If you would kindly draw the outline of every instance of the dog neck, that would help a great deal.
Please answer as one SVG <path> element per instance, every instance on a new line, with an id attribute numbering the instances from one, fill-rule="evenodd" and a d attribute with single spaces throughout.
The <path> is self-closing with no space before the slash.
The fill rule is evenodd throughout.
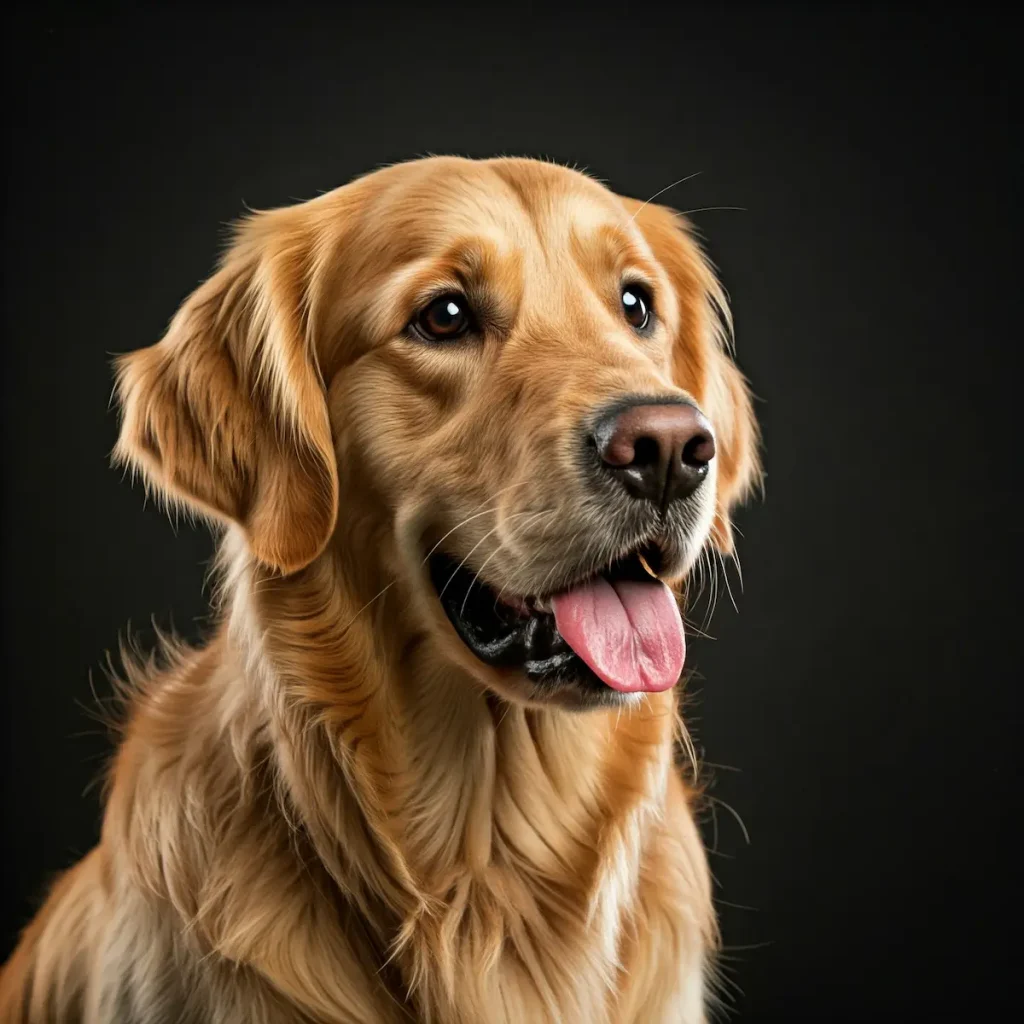
<path id="1" fill-rule="evenodd" d="M 495 699 L 438 654 L 429 637 L 403 623 L 403 593 L 373 605 L 364 595 L 377 581 L 353 587 L 338 559 L 329 555 L 289 579 L 262 576 L 237 539 L 225 544 L 225 625 L 219 655 L 237 668 L 222 674 L 223 688 L 215 714 L 203 713 L 203 721 L 231 722 L 226 734 L 205 742 L 240 749 L 260 736 L 266 749 L 249 753 L 250 763 L 272 762 L 272 806 L 309 848 L 317 872 L 357 914 L 382 954 L 395 957 L 403 975 L 437 1006 L 450 1005 L 460 989 L 459 974 L 471 949 L 481 972 L 498 961 L 506 938 L 538 928 L 566 938 L 566 948 L 580 948 L 583 933 L 600 975 L 614 974 L 626 901 L 635 890 L 648 836 L 662 815 L 679 722 L 672 696 L 664 693 L 623 712 L 528 709 Z M 581 981 L 568 976 L 581 965 L 565 963 L 565 989 L 580 992 Z"/>

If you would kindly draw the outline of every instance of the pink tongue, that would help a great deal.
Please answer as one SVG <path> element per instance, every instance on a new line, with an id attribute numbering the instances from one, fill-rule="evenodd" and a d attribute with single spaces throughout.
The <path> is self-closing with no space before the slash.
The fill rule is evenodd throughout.
<path id="1" fill-rule="evenodd" d="M 604 683 L 621 692 L 656 692 L 670 688 L 678 681 L 685 659 L 685 638 L 680 612 L 675 598 L 665 583 L 653 580 L 649 582 L 621 581 L 611 583 L 599 577 L 587 583 L 553 597 L 553 608 L 557 627 L 563 638 Z"/>

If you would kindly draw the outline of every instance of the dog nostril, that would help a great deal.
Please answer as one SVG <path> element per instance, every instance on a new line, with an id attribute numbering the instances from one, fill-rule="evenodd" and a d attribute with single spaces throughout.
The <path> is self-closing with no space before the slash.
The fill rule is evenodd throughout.
<path id="1" fill-rule="evenodd" d="M 694 468 L 703 468 L 707 466 L 715 455 L 715 447 L 713 438 L 708 434 L 699 433 L 687 441 L 683 448 L 681 455 L 681 460 L 684 465 Z"/>
<path id="2" fill-rule="evenodd" d="M 652 466 L 657 466 L 660 460 L 660 446 L 656 439 L 649 437 L 640 437 L 633 443 L 634 455 L 632 464 L 637 467 Z"/>

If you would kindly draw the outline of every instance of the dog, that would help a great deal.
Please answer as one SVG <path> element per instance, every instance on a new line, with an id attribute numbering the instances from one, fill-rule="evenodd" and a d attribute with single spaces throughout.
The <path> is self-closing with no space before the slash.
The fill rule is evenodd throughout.
<path id="1" fill-rule="evenodd" d="M 109 773 L 100 843 L 55 883 L 0 976 L 0 1017 L 4 1022 L 467 1024 L 704 1022 L 711 1002 L 717 933 L 708 869 L 695 818 L 696 781 L 675 762 L 687 739 L 677 700 L 686 642 L 679 601 L 703 551 L 733 552 L 731 513 L 758 479 L 760 444 L 748 385 L 731 357 L 731 322 L 724 294 L 687 221 L 666 207 L 620 197 L 586 174 L 537 160 L 433 157 L 386 167 L 299 205 L 254 213 L 242 222 L 216 272 L 185 300 L 161 341 L 117 360 L 120 424 L 115 457 L 171 505 L 206 518 L 218 529 L 218 627 L 201 649 L 166 642 L 159 656 L 130 665 L 123 735 Z"/>

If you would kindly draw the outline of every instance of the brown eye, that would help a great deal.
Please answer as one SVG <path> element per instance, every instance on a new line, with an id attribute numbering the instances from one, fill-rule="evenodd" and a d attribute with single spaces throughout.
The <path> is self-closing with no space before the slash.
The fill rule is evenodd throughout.
<path id="1" fill-rule="evenodd" d="M 643 330 L 649 324 L 651 306 L 650 297 L 646 289 L 638 285 L 628 285 L 622 290 L 621 300 L 626 319 L 636 330 Z"/>
<path id="2" fill-rule="evenodd" d="M 419 313 L 414 323 L 418 332 L 428 340 L 437 341 L 452 340 L 460 337 L 470 329 L 471 323 L 468 305 L 462 296 L 455 294 L 448 294 L 435 299 Z"/>

